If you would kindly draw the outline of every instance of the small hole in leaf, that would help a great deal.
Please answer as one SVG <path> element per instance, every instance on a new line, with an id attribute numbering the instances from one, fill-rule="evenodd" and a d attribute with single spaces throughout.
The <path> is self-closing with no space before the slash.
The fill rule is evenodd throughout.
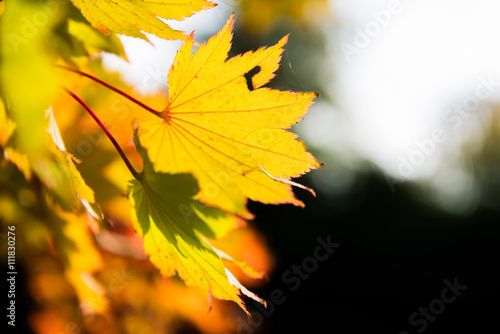
<path id="1" fill-rule="evenodd" d="M 257 74 L 261 71 L 261 67 L 259 66 L 257 66 L 248 72 L 244 74 L 245 79 L 246 77 L 247 86 L 250 91 L 254 90 L 253 84 L 252 81 L 253 76 Z"/>

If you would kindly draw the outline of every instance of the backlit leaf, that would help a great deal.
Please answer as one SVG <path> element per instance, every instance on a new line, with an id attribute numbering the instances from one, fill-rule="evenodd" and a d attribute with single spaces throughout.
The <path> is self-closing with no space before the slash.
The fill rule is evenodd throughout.
<path id="1" fill-rule="evenodd" d="M 68 32 L 77 39 L 84 43 L 90 55 L 94 56 L 97 52 L 103 51 L 110 52 L 120 56 L 126 56 L 118 36 L 114 35 L 105 36 L 87 23 L 77 21 L 69 19 L 68 22 Z"/>
<path id="2" fill-rule="evenodd" d="M 274 77 L 274 72 L 278 69 L 282 51 L 287 41 L 286 36 L 274 46 L 243 54 L 226 60 L 231 44 L 233 21 L 232 17 L 223 29 L 193 54 L 191 52 L 194 43 L 192 34 L 182 47 L 176 57 L 168 78 L 170 96 L 168 104 L 158 120 L 144 122 L 139 125 L 139 136 L 156 171 L 168 173 L 192 173 L 199 182 L 201 191 L 198 199 L 240 215 L 246 215 L 245 198 L 267 203 L 292 203 L 296 205 L 304 205 L 293 196 L 290 185 L 276 180 L 290 180 L 322 165 L 307 151 L 305 145 L 296 139 L 296 135 L 285 130 L 302 119 L 317 94 L 274 90 L 262 86 Z M 251 78 L 252 91 L 248 89 L 245 74 L 257 67 L 260 71 Z"/>
<path id="3" fill-rule="evenodd" d="M 146 39 L 146 37 L 141 31 L 154 34 L 160 38 L 169 39 L 184 39 L 185 35 L 181 32 L 173 29 L 158 18 L 178 20 L 182 20 L 201 10 L 211 8 L 214 4 L 205 0 L 153 0 L 149 1 L 139 0 L 98 0 L 94 1 L 76 0 L 72 0 L 75 6 L 79 8 L 87 20 L 96 28 L 102 32 L 107 33 L 111 31 L 115 33 Z"/>
<path id="4" fill-rule="evenodd" d="M 197 191 L 197 184 L 194 178 L 188 174 L 167 174 L 155 172 L 144 150 L 137 141 L 136 146 L 144 161 L 144 170 L 137 179 L 132 180 L 129 189 L 129 197 L 132 203 L 132 219 L 138 233 L 144 240 L 144 247 L 151 260 L 160 270 L 163 275 L 168 277 L 173 275 L 177 272 L 187 285 L 200 288 L 204 293 L 221 299 L 234 301 L 243 308 L 243 304 L 238 295 L 240 291 L 246 293 L 233 278 L 229 279 L 221 258 L 203 237 L 216 237 L 235 227 L 239 224 L 235 217 L 221 210 L 207 206 L 193 199 Z"/>

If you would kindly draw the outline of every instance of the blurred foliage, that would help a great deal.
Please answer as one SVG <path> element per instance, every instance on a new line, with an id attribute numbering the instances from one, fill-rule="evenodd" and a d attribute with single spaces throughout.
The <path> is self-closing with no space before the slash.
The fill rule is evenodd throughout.
<path id="1" fill-rule="evenodd" d="M 303 27 L 312 26 L 318 27 L 323 23 L 330 18 L 330 12 L 328 0 L 240 0 L 239 4 L 242 13 L 242 25 L 249 34 L 266 34 L 278 24 L 285 20 L 299 25 Z M 231 0 L 230 3 L 238 3 L 238 0 Z"/>
<path id="2" fill-rule="evenodd" d="M 63 333 L 71 330 L 86 333 L 139 333 L 181 332 L 190 328 L 201 333 L 222 333 L 235 331 L 237 316 L 242 316 L 236 305 L 216 300 L 211 308 L 203 292 L 186 286 L 181 280 L 175 277 L 166 282 L 145 256 L 141 241 L 135 234 L 129 217 L 130 205 L 122 192 L 103 201 L 102 211 L 111 225 L 101 226 L 101 231 L 93 236 L 88 220 L 93 218 L 85 214 L 79 216 L 59 210 L 53 211 L 42 192 L 40 181 L 35 178 L 28 182 L 16 166 L 2 158 L 0 178 L 0 220 L 3 232 L 7 226 L 16 225 L 16 265 L 25 268 L 28 286 L 17 289 L 27 289 L 33 302 L 28 320 L 35 333 Z M 263 238 L 251 226 L 229 233 L 227 238 L 217 241 L 217 245 L 236 258 L 242 259 L 259 270 L 268 272 L 272 267 L 272 257 L 263 242 Z M 248 288 L 262 285 L 262 280 L 248 279 L 245 273 L 234 269 L 235 274 Z M 114 159 L 100 168 L 109 168 Z"/>

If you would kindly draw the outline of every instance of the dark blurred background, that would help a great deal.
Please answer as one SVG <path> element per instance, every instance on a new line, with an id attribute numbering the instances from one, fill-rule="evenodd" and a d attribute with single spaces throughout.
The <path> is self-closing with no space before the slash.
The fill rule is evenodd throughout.
<path id="1" fill-rule="evenodd" d="M 317 198 L 299 189 L 294 192 L 306 205 L 304 209 L 288 205 L 274 206 L 250 203 L 250 209 L 256 216 L 254 224 L 265 236 L 276 257 L 276 266 L 269 278 L 270 284 L 256 293 L 269 299 L 274 289 L 283 290 L 282 304 L 270 307 L 267 313 L 256 307 L 248 326 L 242 325 L 242 333 L 453 333 L 486 333 L 497 326 L 499 308 L 500 202 L 499 110 L 494 101 L 482 101 L 488 110 L 487 116 L 478 115 L 480 125 L 459 129 L 460 146 L 451 140 L 444 146 L 440 166 L 451 164 L 452 168 L 461 169 L 474 184 L 469 192 L 447 196 L 431 181 L 454 171 L 440 167 L 423 178 L 405 178 L 385 170 L 347 144 L 342 147 L 342 138 L 327 144 L 307 139 L 326 135 L 324 131 L 349 132 L 341 125 L 327 127 L 321 122 L 332 122 L 332 117 L 320 117 L 334 114 L 339 121 L 349 117 L 350 111 L 339 107 L 337 101 L 346 98 L 335 94 L 338 82 L 334 61 L 325 59 L 342 58 L 341 38 L 337 32 L 341 18 L 335 16 L 335 5 L 344 1 L 323 2 L 319 1 L 281 1 L 293 6 L 318 10 L 315 23 L 283 7 L 272 23 L 250 24 L 249 12 L 254 6 L 243 0 L 241 14 L 245 19 L 235 32 L 234 54 L 274 43 L 287 32 L 292 33 L 282 60 L 282 66 L 270 86 L 282 89 L 317 91 L 321 93 L 304 122 L 310 117 L 315 119 L 303 127 L 294 127 L 314 154 L 326 167 L 302 177 L 301 182 L 317 190 Z M 323 262 L 310 260 L 318 244 L 317 237 L 326 240 L 329 236 L 339 247 Z M 443 290 L 448 287 L 445 281 L 460 285 L 462 290 L 453 302 L 443 303 Z M 294 266 L 309 266 L 309 273 L 302 268 L 303 278 L 292 270 Z M 482 138 L 475 149 L 468 148 L 478 135 Z M 386 118 L 387 131 L 399 125 Z M 319 14 L 328 10 L 320 4 L 330 7 L 330 16 L 325 18 Z M 276 1 L 270 1 L 267 6 L 272 10 Z M 387 8 L 386 2 L 380 2 L 379 9 Z M 431 308 L 426 316 L 420 308 Z M 453 296 L 452 292 L 444 292 L 444 298 Z M 357 98 L 362 99 L 365 92 L 359 91 Z M 455 15 L 450 6 L 448 15 Z M 367 112 L 377 113 L 376 108 Z M 460 155 L 459 159 L 449 157 Z"/>
<path id="2" fill-rule="evenodd" d="M 314 199 L 306 193 L 296 194 L 307 204 L 304 209 L 287 206 L 275 207 L 252 203 L 250 207 L 257 217 L 255 223 L 268 239 L 270 246 L 275 253 L 277 265 L 266 288 L 256 293 L 268 297 L 273 289 L 282 289 L 286 298 L 254 333 L 315 332 L 344 333 L 422 333 L 452 333 L 456 332 L 485 333 L 496 326 L 500 294 L 498 254 L 500 254 L 498 212 L 494 209 L 479 209 L 466 217 L 456 217 L 419 203 L 407 185 L 401 184 L 394 193 L 390 191 L 382 174 L 373 171 L 358 175 L 352 190 L 344 197 L 330 196 L 321 192 Z M 295 291 L 291 291 L 295 284 L 284 280 L 283 275 L 295 265 L 301 265 L 304 259 L 314 255 L 318 237 L 325 239 L 329 234 L 340 245 L 326 261 L 318 263 L 317 270 L 311 272 Z M 467 288 L 438 315 L 424 327 L 420 315 L 414 318 L 415 325 L 409 324 L 409 317 L 421 307 L 429 308 L 430 303 L 439 314 L 439 302 L 432 302 L 440 298 L 446 279 L 452 283 L 456 280 Z"/>

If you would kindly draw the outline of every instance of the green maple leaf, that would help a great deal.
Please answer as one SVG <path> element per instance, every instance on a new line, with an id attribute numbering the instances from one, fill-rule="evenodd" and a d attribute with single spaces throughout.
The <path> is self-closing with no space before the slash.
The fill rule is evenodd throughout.
<path id="1" fill-rule="evenodd" d="M 135 140 L 137 149 L 144 162 L 144 169 L 129 185 L 129 197 L 132 203 L 132 219 L 137 232 L 144 240 L 144 247 L 146 252 L 150 257 L 150 261 L 157 266 L 162 274 L 167 277 L 172 276 L 177 272 L 187 285 L 198 287 L 208 295 L 221 299 L 234 301 L 245 310 L 239 294 L 243 293 L 265 304 L 265 302 L 244 288 L 224 266 L 221 257 L 227 259 L 221 252 L 213 248 L 204 237 L 215 238 L 223 236 L 241 223 L 235 216 L 216 208 L 210 207 L 192 198 L 198 191 L 197 183 L 191 174 L 168 174 L 155 172 L 145 151 L 141 146 L 136 135 Z"/>

